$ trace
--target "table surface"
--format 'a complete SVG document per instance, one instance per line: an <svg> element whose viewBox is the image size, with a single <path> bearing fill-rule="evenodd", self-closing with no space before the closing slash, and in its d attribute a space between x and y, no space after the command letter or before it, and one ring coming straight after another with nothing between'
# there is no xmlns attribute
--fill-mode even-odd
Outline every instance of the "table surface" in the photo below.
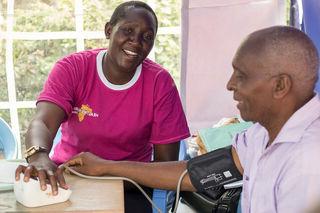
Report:
<svg viewBox="0 0 320 213"><path fill-rule="evenodd" d="M75 176L66 174L65 176L67 184L69 185L72 192L69 200L65 202L56 204L33 208L29 208L24 206L16 201L13 191L4 191L0 192L0 212L83 212L93 212L116 213L124 213L124 200L123 181L119 180L93 180L85 179Z"/></svg>

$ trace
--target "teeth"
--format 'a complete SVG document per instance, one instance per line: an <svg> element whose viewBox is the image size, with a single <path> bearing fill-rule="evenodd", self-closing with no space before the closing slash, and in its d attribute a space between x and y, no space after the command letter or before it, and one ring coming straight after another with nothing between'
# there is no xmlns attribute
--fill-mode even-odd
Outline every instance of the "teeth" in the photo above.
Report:
<svg viewBox="0 0 320 213"><path fill-rule="evenodd" d="M125 53L129 55L135 56L139 55L138 54L129 50L124 50Z"/></svg>

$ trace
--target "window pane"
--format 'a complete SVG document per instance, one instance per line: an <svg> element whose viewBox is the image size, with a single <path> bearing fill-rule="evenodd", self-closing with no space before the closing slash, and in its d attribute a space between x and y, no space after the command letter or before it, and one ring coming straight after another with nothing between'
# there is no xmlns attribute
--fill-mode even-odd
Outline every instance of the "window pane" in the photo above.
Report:
<svg viewBox="0 0 320 213"><path fill-rule="evenodd" d="M21 145L22 149L22 153L26 152L25 151L25 135L27 131L30 121L31 121L35 114L36 110L35 108L32 108L28 109L18 109L19 123L20 133Z"/></svg>
<svg viewBox="0 0 320 213"><path fill-rule="evenodd" d="M107 46L107 41L108 43L107 39L86 39L85 42L85 49L91 49L102 48L106 48Z"/></svg>
<svg viewBox="0 0 320 213"><path fill-rule="evenodd" d="M0 43L0 101L8 101L7 85L5 67L5 40L2 40L1 38ZM0 0L0 33L6 31L6 21L7 5L7 1L5 0Z"/></svg>
<svg viewBox="0 0 320 213"><path fill-rule="evenodd" d="M103 0L105 1L99 0L83 0L84 16L84 29L87 31L104 31L104 27L106 22L109 21L110 18L114 9L121 3L126 1L124 0Z"/></svg>
<svg viewBox="0 0 320 213"><path fill-rule="evenodd" d="M68 31L75 30L74 2L74 0L58 0L60 1L52 0L15 0L14 6L15 8L14 15L15 13L15 22L14 31L31 32L59 31Z"/></svg>
<svg viewBox="0 0 320 213"><path fill-rule="evenodd" d="M5 40L0 40L0 101L8 101L7 83L6 77L5 66Z"/></svg>
<svg viewBox="0 0 320 213"><path fill-rule="evenodd" d="M0 117L3 119L11 126L10 113L9 109L0 109Z"/></svg>
<svg viewBox="0 0 320 213"><path fill-rule="evenodd" d="M7 6L7 1L5 0L0 0L0 32L2 31L6 31L6 22Z"/></svg>
<svg viewBox="0 0 320 213"><path fill-rule="evenodd" d="M180 26L180 15L181 7L180 0L167 0L163 1L156 1L156 5L155 12L158 18L159 23L159 27L179 26Z"/></svg>
<svg viewBox="0 0 320 213"><path fill-rule="evenodd" d="M52 67L57 60L68 54L76 51L76 45L75 40L65 39L63 40L55 40L33 41L28 41L18 40L14 41L14 64L16 85L17 95L17 100L22 101L26 101L35 100L38 94L41 90L44 82L48 75Z"/></svg>
<svg viewBox="0 0 320 213"><path fill-rule="evenodd" d="M171 75L174 79L177 86L177 88L179 88L180 76L180 45L179 36L177 35L158 35L156 41L155 58L156 62L160 64L168 70L171 74Z"/></svg>

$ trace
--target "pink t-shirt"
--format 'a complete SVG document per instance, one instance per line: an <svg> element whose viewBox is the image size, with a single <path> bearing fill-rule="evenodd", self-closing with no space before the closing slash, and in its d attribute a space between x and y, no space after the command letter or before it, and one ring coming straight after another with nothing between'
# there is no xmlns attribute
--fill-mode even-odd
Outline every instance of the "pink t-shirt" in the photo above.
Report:
<svg viewBox="0 0 320 213"><path fill-rule="evenodd" d="M47 101L57 104L66 112L67 117L62 126L62 140L56 145L52 159L59 164L66 161L76 154L86 150L106 159L117 160L150 161L152 153L153 144L167 144L181 140L189 136L189 131L177 89L169 73L162 67L148 59L144 60L142 64L138 67L133 78L125 85L114 85L105 78L102 68L102 59L107 50L97 49L72 54L58 61L53 68L37 101Z"/></svg>

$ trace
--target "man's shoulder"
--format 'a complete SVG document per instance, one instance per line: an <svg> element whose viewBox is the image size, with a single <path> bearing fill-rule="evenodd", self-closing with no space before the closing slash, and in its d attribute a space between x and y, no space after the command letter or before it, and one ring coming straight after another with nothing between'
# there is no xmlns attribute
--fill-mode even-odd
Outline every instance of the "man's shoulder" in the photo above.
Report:
<svg viewBox="0 0 320 213"><path fill-rule="evenodd" d="M298 141L297 145L299 148L300 149L310 149L311 152L312 150L312 149L316 148L320 149L320 117L316 119L304 130L304 131L299 142Z"/></svg>
<svg viewBox="0 0 320 213"><path fill-rule="evenodd" d="M309 167L312 165L317 165L320 160L320 118L316 120L304 131L304 132L299 142L294 143L292 148L291 151L292 160L297 161L297 162L301 167L306 166L304 167ZM319 172L320 172L320 168L318 165L317 168L319 168Z"/></svg>
<svg viewBox="0 0 320 213"><path fill-rule="evenodd" d="M301 138L301 139L297 145L299 148L300 149L309 149L311 152L314 148L319 149L320 149L320 116L318 119L314 120L310 126L306 129L305 130ZM319 157L320 159L320 154Z"/></svg>

